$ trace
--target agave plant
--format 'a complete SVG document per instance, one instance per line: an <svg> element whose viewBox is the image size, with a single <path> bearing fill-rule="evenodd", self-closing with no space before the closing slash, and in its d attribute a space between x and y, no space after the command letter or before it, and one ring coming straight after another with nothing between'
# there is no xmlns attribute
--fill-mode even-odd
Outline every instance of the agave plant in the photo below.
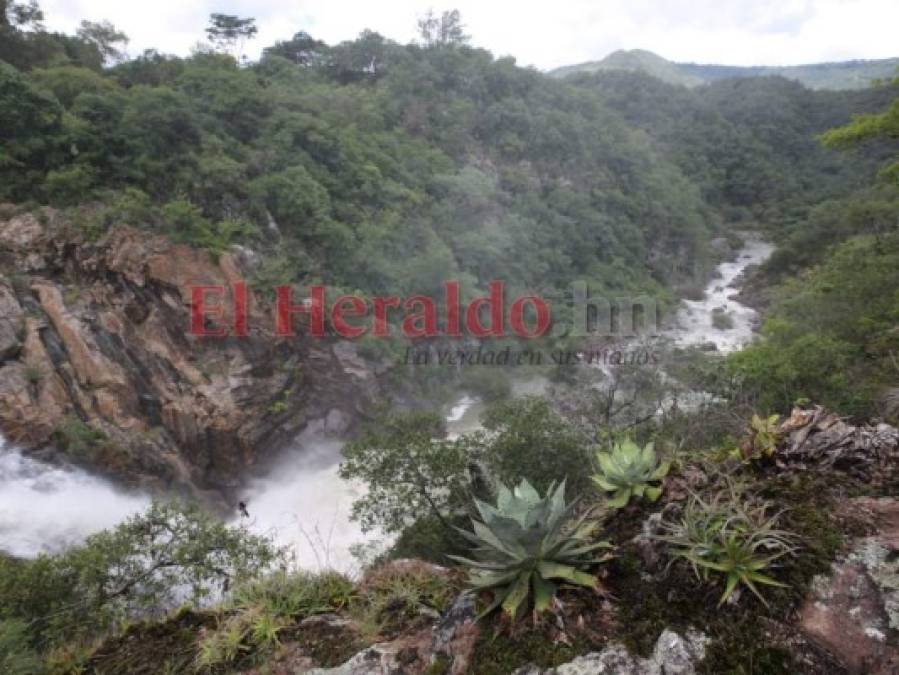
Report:
<svg viewBox="0 0 899 675"><path fill-rule="evenodd" d="M613 493L608 505L614 508L620 508L626 505L632 496L645 497L652 502L656 501L663 491L650 483L661 482L670 469L670 462L660 462L651 443L642 448L632 441L628 439L620 443L615 444L611 452L597 452L596 458L601 472L591 477L593 481L601 490Z"/></svg>
<svg viewBox="0 0 899 675"><path fill-rule="evenodd" d="M671 546L671 555L689 562L698 578L706 581L713 572L725 575L725 588L718 605L728 600L739 585L743 584L767 606L757 585L786 587L766 573L782 557L795 554L798 537L790 532L775 528L784 511L769 516L770 502L744 498L732 484L727 489L720 491L707 501L696 494L692 494L678 520L662 522L663 534L656 537Z"/></svg>
<svg viewBox="0 0 899 675"><path fill-rule="evenodd" d="M611 547L608 543L592 541L596 523L587 519L587 514L579 518L572 518L573 503L565 504L565 483L550 486L544 498L525 480L512 490L500 485L496 507L476 499L475 505L483 521L472 519L473 532L459 530L474 546L472 553L473 559L457 556L453 558L469 567L469 584L473 589L493 591L493 602L480 616L485 616L500 606L514 620L527 605L532 591L534 612L543 612L551 606L560 582L593 588L599 583L594 576L584 571L588 566L610 559L608 554L596 557L597 550Z"/></svg>

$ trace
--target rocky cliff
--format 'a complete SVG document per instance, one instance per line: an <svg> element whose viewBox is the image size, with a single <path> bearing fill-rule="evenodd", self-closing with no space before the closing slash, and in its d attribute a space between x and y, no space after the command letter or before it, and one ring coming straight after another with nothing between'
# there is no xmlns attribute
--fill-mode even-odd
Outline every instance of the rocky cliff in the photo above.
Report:
<svg viewBox="0 0 899 675"><path fill-rule="evenodd" d="M249 471L312 422L340 433L375 390L375 378L349 347L304 337L276 338L269 308L261 297L249 295L249 335L245 337L202 338L189 335L191 284L225 285L253 276L253 256L244 251L217 256L126 225L115 227L93 242L56 211L44 210L0 220L0 427L7 438L48 458L60 457L101 470L131 485L213 496L227 493ZM220 321L230 326L229 308Z"/></svg>

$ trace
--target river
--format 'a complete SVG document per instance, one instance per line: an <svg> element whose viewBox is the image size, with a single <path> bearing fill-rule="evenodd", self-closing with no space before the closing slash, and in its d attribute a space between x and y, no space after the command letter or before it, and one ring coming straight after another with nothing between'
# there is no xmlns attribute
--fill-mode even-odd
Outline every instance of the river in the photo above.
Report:
<svg viewBox="0 0 899 675"><path fill-rule="evenodd" d="M341 480L337 473L341 445L337 439L301 434L267 477L252 481L245 492L250 518L235 518L254 532L271 536L275 542L292 550L298 566L308 569L334 568L352 574L358 565L351 549L360 545L376 550L388 543L377 533L364 533L350 517L351 504L365 489ZM0 550L21 557L32 557L41 552L55 552L146 508L149 497L121 492L110 483L76 468L51 466L26 457L3 441L0 445ZM734 260L720 264L701 301L684 301L673 327L665 332L677 346L713 343L721 353L739 349L752 339L756 316L754 310L736 301L739 277L747 267L764 261L774 251L772 245L750 236ZM454 436L478 429L483 405L476 397L461 391L458 399L445 409L448 433ZM540 393L546 386L546 380L540 377L513 382L513 395ZM732 320L729 326L717 328L713 319L716 310L727 313Z"/></svg>

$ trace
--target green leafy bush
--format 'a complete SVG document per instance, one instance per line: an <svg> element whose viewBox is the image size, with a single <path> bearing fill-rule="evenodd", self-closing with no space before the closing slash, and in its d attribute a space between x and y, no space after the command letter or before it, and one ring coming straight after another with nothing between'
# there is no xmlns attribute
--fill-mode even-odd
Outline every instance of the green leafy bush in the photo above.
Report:
<svg viewBox="0 0 899 675"><path fill-rule="evenodd" d="M353 583L344 576L335 572L316 574L305 572L292 572L279 571L263 577L249 580L234 591L231 603L235 608L246 609L256 606L263 607L277 617L299 619L317 614L337 612L349 604L355 593Z"/></svg>
<svg viewBox="0 0 899 675"><path fill-rule="evenodd" d="M745 585L765 606L768 606L757 585L786 586L767 574L779 559L795 553L798 539L794 534L776 527L783 512L768 515L771 509L770 503L741 495L739 489L732 484L705 500L697 494L692 494L679 519L663 521L664 534L657 536L670 547L670 554L689 563L698 577L704 581L716 573L724 576L725 588L719 604L728 600L739 585Z"/></svg>
<svg viewBox="0 0 899 675"><path fill-rule="evenodd" d="M493 594L493 601L480 616L484 616L501 606L504 612L513 619L517 618L522 608L527 606L532 591L534 612L541 612L550 608L557 590L557 582L595 588L599 581L584 570L590 566L607 560L609 556L594 557L596 550L612 548L609 543L591 539L597 524L587 519L587 514L572 521L571 517L574 503L566 504L564 480L558 487L551 485L543 499L526 479L512 490L500 485L496 507L475 499L475 505L483 521L472 519L473 532L461 531L474 546L472 553L475 559L458 556L452 557L470 568L469 583L474 590L490 590Z"/></svg>
<svg viewBox="0 0 899 675"><path fill-rule="evenodd" d="M611 452L597 452L596 458L601 472L593 476L593 481L601 490L613 493L607 504L614 509L624 507L632 497L645 497L652 502L656 501L662 493L661 488L650 484L662 481L670 469L670 462L660 462L651 442L642 448L628 438L623 442L614 444Z"/></svg>
<svg viewBox="0 0 899 675"><path fill-rule="evenodd" d="M20 620L0 620L0 671L6 675L34 675L43 672L41 661L30 643L30 636L27 626Z"/></svg>
<svg viewBox="0 0 899 675"><path fill-rule="evenodd" d="M424 617L429 623L436 614L447 610L453 598L454 590L446 570L415 560L398 560L383 565L368 572L360 584L350 612L360 623L362 632L372 637L395 634L406 629L414 620Z"/></svg>
<svg viewBox="0 0 899 675"><path fill-rule="evenodd" d="M155 502L143 513L133 516L114 528L90 536L82 545L74 546L57 555L42 555L32 560L10 561L0 557L0 619L19 619L29 624L34 645L42 648L96 636L122 625L122 621L175 607L187 597L196 602L250 577L263 573L279 558L279 553L266 539L223 524L194 505Z"/></svg>

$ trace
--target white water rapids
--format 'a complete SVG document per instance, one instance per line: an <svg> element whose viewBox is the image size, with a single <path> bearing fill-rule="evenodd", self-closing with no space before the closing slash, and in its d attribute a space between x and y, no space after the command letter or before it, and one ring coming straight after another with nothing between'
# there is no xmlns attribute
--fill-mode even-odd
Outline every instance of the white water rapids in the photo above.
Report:
<svg viewBox="0 0 899 675"><path fill-rule="evenodd" d="M252 481L245 492L251 518L241 521L255 532L272 536L277 544L291 547L298 565L308 569L330 568L352 573L357 566L350 547L378 539L378 534L363 534L359 525L350 519L351 504L364 488L341 480L337 473L341 445L337 440L302 434L267 477ZM0 550L19 557L32 557L41 552L54 552L85 539L89 534L112 526L148 506L147 496L122 493L107 481L74 468L52 466L27 458L0 438ZM722 352L737 350L752 339L755 311L734 300L737 280L747 266L766 260L774 247L757 239L749 239L734 261L721 263L702 300L685 302L677 318L677 327L667 332L677 345L712 343ZM464 394L446 411L448 432L454 436L477 429L483 406L476 397ZM538 393L547 385L543 377L513 384L515 394ZM734 321L731 328L716 328L713 324L714 309L724 307Z"/></svg>

